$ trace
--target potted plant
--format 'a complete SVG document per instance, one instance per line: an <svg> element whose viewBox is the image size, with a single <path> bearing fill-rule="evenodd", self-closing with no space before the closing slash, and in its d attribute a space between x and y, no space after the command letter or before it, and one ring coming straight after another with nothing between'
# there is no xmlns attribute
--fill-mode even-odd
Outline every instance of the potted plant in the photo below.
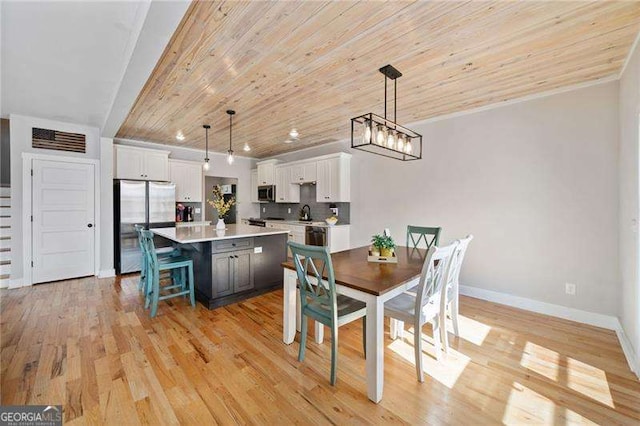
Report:
<svg viewBox="0 0 640 426"><path fill-rule="evenodd" d="M235 196L230 196L226 201L225 199L220 185L216 185L213 189L213 200L206 199L211 206L217 210L219 218L215 228L223 230L227 228L224 222L224 218L231 208L235 203Z"/></svg>
<svg viewBox="0 0 640 426"><path fill-rule="evenodd" d="M395 243L391 236L377 234L372 237L372 244L374 249L378 249L382 257L391 257L394 255Z"/></svg>

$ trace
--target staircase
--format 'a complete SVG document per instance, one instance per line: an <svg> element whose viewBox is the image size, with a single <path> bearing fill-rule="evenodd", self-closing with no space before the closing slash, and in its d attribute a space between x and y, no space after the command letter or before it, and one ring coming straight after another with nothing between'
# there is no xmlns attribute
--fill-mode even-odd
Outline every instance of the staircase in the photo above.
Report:
<svg viewBox="0 0 640 426"><path fill-rule="evenodd" d="M10 187L0 187L0 288L5 288L9 287L11 271L11 200Z"/></svg>

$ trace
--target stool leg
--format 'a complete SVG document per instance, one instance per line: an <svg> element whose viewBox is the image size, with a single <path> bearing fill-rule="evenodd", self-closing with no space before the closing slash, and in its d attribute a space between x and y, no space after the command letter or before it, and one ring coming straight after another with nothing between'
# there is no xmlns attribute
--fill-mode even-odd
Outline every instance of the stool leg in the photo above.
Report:
<svg viewBox="0 0 640 426"><path fill-rule="evenodd" d="M145 292L146 290L146 256L144 255L142 256L141 267L140 280L138 286L138 290L141 291Z"/></svg>
<svg viewBox="0 0 640 426"><path fill-rule="evenodd" d="M187 271L188 268L182 267L184 268L180 268L181 279L181 283L182 287L181 288L183 291L187 289L188 284L186 279Z"/></svg>
<svg viewBox="0 0 640 426"><path fill-rule="evenodd" d="M153 278L152 288L153 288L152 292L152 296L151 315L152 318L156 316L158 306L159 298L159 275L154 273Z"/></svg>
<svg viewBox="0 0 640 426"><path fill-rule="evenodd" d="M194 290L194 280L193 263L188 264L188 275L189 273L188 281L190 296L191 305L194 307L196 306Z"/></svg>
<svg viewBox="0 0 640 426"><path fill-rule="evenodd" d="M151 302L151 298L153 290L152 281L152 275L150 272L150 268L147 266L145 274L144 292L145 298L145 309L149 308Z"/></svg>

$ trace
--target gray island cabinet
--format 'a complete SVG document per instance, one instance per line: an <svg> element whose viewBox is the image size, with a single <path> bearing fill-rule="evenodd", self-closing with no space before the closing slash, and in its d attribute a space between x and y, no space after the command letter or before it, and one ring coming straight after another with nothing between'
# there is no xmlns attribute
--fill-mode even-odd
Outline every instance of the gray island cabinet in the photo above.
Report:
<svg viewBox="0 0 640 426"><path fill-rule="evenodd" d="M179 228L165 228L151 229L154 233L179 244L180 249L194 261L194 267L196 298L210 309L236 302L282 287L283 279L281 263L287 260L287 249L288 231L239 224L237 225L228 225L225 231L218 230L213 226L199 226Z"/></svg>

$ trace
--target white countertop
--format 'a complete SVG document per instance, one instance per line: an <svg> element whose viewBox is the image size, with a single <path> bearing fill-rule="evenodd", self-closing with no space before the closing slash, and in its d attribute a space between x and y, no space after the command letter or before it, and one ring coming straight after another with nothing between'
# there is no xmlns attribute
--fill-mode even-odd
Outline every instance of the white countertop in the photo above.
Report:
<svg viewBox="0 0 640 426"><path fill-rule="evenodd" d="M185 244L230 239L272 235L281 234L288 234L289 232L285 230L238 224L228 224L226 230L217 230L215 226L194 226L174 228L155 228L150 230L155 234L166 238L181 244Z"/></svg>

